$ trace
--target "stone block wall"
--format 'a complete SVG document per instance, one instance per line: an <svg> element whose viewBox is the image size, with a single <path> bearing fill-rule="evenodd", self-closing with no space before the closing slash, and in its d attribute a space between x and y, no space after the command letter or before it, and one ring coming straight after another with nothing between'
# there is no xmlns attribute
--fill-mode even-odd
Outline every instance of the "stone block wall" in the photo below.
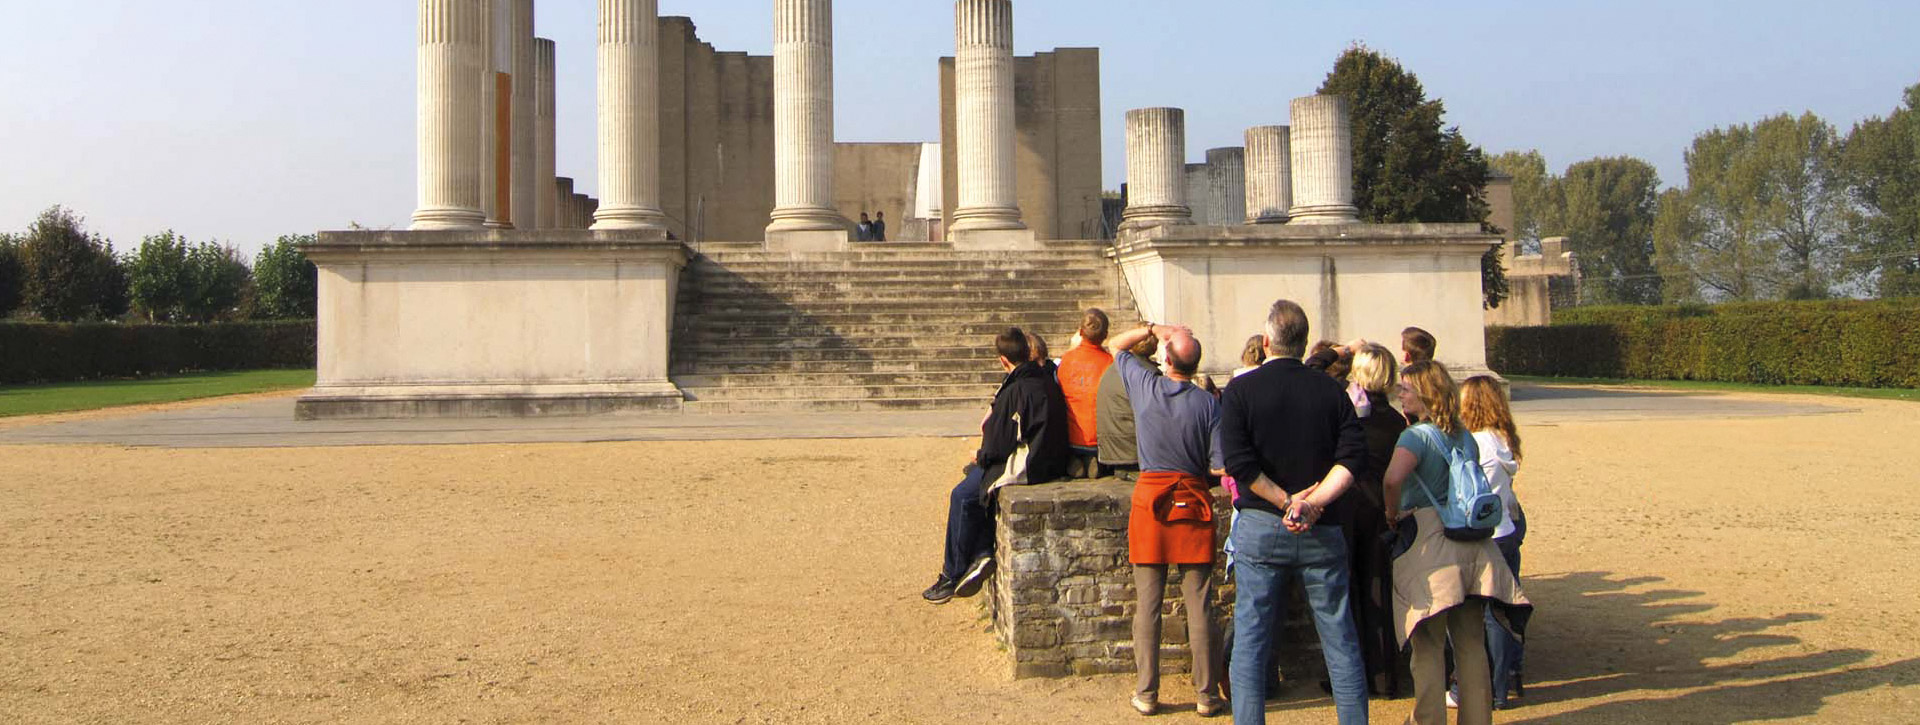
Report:
<svg viewBox="0 0 1920 725"><path fill-rule="evenodd" d="M1063 48L1015 58L1016 189L1023 219L1039 240L1098 238L1101 227L1102 187L1101 106L1099 52L1098 48ZM944 208L941 228L948 228L958 200L956 97L953 57L940 60Z"/></svg>
<svg viewBox="0 0 1920 725"><path fill-rule="evenodd" d="M1005 488L999 493L995 552L997 569L985 597L997 634L1010 655L1015 678L1130 673L1135 669L1131 629L1136 600L1127 543L1127 528L1132 490L1130 483L1109 479ZM1168 673L1190 672L1191 659L1186 636L1186 612L1175 575L1163 594L1162 671ZM1306 677L1319 660L1317 641L1295 594L1290 610L1284 640L1312 646L1287 646L1280 649L1282 671L1288 678ZM1231 636L1232 585L1228 583L1222 554L1214 570L1216 623L1223 638ZM1224 490L1216 489L1217 542L1222 545L1229 530L1230 506Z"/></svg>

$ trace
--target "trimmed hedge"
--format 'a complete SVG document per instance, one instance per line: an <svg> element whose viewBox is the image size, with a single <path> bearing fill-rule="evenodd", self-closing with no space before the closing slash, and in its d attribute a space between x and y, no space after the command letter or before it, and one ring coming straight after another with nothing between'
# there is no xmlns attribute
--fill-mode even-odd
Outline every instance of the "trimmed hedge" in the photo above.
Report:
<svg viewBox="0 0 1920 725"><path fill-rule="evenodd" d="M215 323L194 325L0 323L0 384L46 383L101 379L116 379L210 371L299 368L315 366L316 328L313 321Z"/></svg>
<svg viewBox="0 0 1920 725"><path fill-rule="evenodd" d="M1875 301L1754 303L1717 307L1600 308L1556 314L1560 319L1550 327L1488 328L1488 363L1502 373L1537 376L1709 381L1785 385L1920 388L1920 301L1908 300Z"/></svg>

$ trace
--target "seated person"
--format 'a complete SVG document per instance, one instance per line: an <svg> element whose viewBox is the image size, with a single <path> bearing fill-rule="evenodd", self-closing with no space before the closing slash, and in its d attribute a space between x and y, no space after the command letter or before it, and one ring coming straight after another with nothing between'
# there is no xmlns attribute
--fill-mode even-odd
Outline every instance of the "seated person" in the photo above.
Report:
<svg viewBox="0 0 1920 725"><path fill-rule="evenodd" d="M951 491L943 567L934 584L922 594L927 601L941 605L956 596L967 597L976 593L992 571L994 536L993 494L1003 486L1047 482L1063 476L1069 456L1065 400L1049 369L1033 361L1025 332L1011 327L996 338L995 345L999 363L1007 374L994 398L990 414L982 425L982 444L963 468L965 479Z"/></svg>

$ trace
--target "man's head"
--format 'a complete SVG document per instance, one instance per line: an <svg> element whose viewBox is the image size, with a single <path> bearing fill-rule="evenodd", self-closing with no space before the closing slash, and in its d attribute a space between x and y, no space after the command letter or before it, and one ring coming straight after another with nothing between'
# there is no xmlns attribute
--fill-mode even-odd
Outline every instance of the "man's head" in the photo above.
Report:
<svg viewBox="0 0 1920 725"><path fill-rule="evenodd" d="M1166 344L1166 364L1173 377L1190 380L1198 371L1202 356L1202 346L1191 334L1181 332L1171 335Z"/></svg>
<svg viewBox="0 0 1920 725"><path fill-rule="evenodd" d="M1403 363L1410 363L1433 360L1437 349L1437 342L1432 334L1418 327L1407 327L1402 334Z"/></svg>
<svg viewBox="0 0 1920 725"><path fill-rule="evenodd" d="M1103 345L1108 337L1110 322L1109 318L1103 310L1096 308L1089 308L1085 312L1078 331L1081 338L1084 342L1097 346Z"/></svg>
<svg viewBox="0 0 1920 725"><path fill-rule="evenodd" d="M1031 360L1031 356L1026 334L1020 328L1012 327L996 336L995 348L1004 366L1010 369Z"/></svg>
<svg viewBox="0 0 1920 725"><path fill-rule="evenodd" d="M1281 299L1272 304L1266 325L1267 351L1273 357L1298 359L1305 355L1310 331L1308 320L1303 309L1291 300Z"/></svg>
<svg viewBox="0 0 1920 725"><path fill-rule="evenodd" d="M1032 362L1041 362L1050 358L1050 353L1044 339L1036 333L1027 332L1026 336Z"/></svg>
<svg viewBox="0 0 1920 725"><path fill-rule="evenodd" d="M865 211L860 214L861 221L870 221L869 216Z"/></svg>
<svg viewBox="0 0 1920 725"><path fill-rule="evenodd" d="M1151 360L1159 351L1159 341L1154 335L1147 335L1141 340L1126 351L1142 360Z"/></svg>
<svg viewBox="0 0 1920 725"><path fill-rule="evenodd" d="M875 218L882 220L884 219L884 211L875 212Z"/></svg>

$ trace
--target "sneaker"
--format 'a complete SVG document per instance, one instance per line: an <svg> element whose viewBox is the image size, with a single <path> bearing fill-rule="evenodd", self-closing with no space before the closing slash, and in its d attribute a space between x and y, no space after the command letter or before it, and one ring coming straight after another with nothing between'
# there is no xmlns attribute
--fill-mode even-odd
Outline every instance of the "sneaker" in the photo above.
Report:
<svg viewBox="0 0 1920 725"><path fill-rule="evenodd" d="M1213 717L1225 711L1228 706L1228 701L1223 698L1209 695L1201 695L1198 699L1196 705L1196 713L1201 717Z"/></svg>
<svg viewBox="0 0 1920 725"><path fill-rule="evenodd" d="M1158 706L1157 699L1147 699L1135 693L1130 699L1131 706L1141 715L1146 716L1151 716L1157 713Z"/></svg>
<svg viewBox="0 0 1920 725"><path fill-rule="evenodd" d="M973 596L981 589L986 579L993 572L994 562L989 553L976 558L956 584L953 593L956 596L964 598Z"/></svg>
<svg viewBox="0 0 1920 725"><path fill-rule="evenodd" d="M922 595L925 600L933 604L944 604L955 596L956 583L942 574L937 577L936 581L931 587L924 591Z"/></svg>
<svg viewBox="0 0 1920 725"><path fill-rule="evenodd" d="M1458 700L1455 693L1451 690L1446 693L1445 702L1448 709L1457 709L1459 706Z"/></svg>

